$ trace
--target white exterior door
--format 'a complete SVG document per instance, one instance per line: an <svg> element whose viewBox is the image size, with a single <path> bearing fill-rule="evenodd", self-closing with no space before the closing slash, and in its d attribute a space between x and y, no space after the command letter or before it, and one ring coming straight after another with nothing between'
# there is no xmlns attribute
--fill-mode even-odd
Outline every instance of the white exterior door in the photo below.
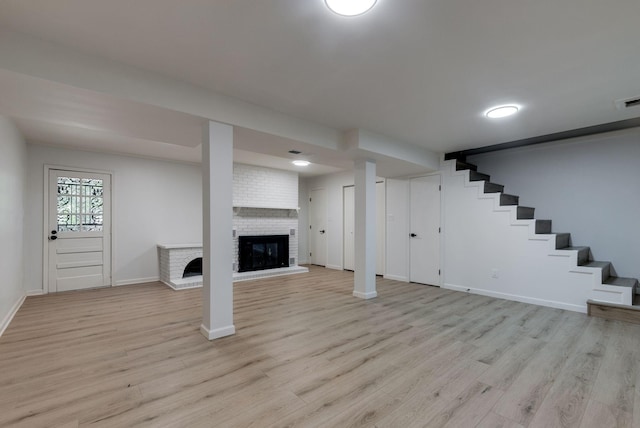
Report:
<svg viewBox="0 0 640 428"><path fill-rule="evenodd" d="M111 175L51 169L49 173L49 194L47 242L48 260L48 288L50 292L55 292L107 286L111 286L111 234L110 221Z"/></svg>
<svg viewBox="0 0 640 428"><path fill-rule="evenodd" d="M343 208L344 212L343 219L344 228L343 235L343 268L347 270L355 270L355 237L354 233L355 225L355 186L345 186L343 192ZM385 192L385 185L383 181L376 183L376 275L384 275L385 259Z"/></svg>
<svg viewBox="0 0 640 428"><path fill-rule="evenodd" d="M410 281L419 283L440 286L440 175L429 176L410 179Z"/></svg>
<svg viewBox="0 0 640 428"><path fill-rule="evenodd" d="M327 209L326 200L327 198L325 189L311 190L310 205L310 256L310 262L315 265L326 266L327 252Z"/></svg>

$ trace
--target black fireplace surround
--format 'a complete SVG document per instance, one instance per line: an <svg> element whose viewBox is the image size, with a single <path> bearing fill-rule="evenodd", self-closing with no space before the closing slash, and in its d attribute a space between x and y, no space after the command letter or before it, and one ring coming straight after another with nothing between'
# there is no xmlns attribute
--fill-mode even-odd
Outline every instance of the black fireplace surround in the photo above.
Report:
<svg viewBox="0 0 640 428"><path fill-rule="evenodd" d="M260 235L258 236L239 236L239 266L238 271L242 272L262 270L285 267L289 266L289 235Z"/></svg>

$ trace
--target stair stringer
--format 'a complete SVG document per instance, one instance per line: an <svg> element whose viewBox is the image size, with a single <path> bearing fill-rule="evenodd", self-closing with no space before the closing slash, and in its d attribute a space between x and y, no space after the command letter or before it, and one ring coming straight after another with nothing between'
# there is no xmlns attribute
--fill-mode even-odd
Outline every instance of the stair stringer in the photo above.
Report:
<svg viewBox="0 0 640 428"><path fill-rule="evenodd" d="M443 174L443 227L443 288L451 289L581 312L586 312L586 301L590 299L620 304L632 305L633 289L602 284L602 268L596 267L578 266L578 250L556 250L555 245L556 234L535 234L535 219L517 219L517 206L500 206L500 193L484 193L484 181L469 181L469 170L456 171L455 161L444 161L440 167ZM483 219L463 220L451 210L462 209L467 213L473 213ZM468 238L470 249L462 245L461 232ZM498 269L498 278L492 278L492 269ZM495 244L498 240L506 249ZM467 228L468 221L474 224ZM506 256L501 261L500 253Z"/></svg>

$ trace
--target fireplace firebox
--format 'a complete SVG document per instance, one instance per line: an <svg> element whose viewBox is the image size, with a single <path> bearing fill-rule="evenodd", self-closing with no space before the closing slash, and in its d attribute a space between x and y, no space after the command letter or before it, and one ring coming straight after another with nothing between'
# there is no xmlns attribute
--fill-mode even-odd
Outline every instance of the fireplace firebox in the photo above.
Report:
<svg viewBox="0 0 640 428"><path fill-rule="evenodd" d="M260 235L258 236L239 236L239 266L238 271L243 272L289 267L289 235Z"/></svg>
<svg viewBox="0 0 640 428"><path fill-rule="evenodd" d="M196 276L202 276L202 257L197 257L187 264L184 270L183 274L183 278L186 278Z"/></svg>

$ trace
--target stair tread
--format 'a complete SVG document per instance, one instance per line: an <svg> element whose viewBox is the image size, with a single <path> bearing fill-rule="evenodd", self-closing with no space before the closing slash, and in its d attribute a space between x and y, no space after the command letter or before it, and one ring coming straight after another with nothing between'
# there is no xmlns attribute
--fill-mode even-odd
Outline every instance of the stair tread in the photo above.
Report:
<svg viewBox="0 0 640 428"><path fill-rule="evenodd" d="M606 267L611 264L611 262L605 261L591 261L583 266L587 267L602 268Z"/></svg>
<svg viewBox="0 0 640 428"><path fill-rule="evenodd" d="M620 277L610 276L610 277L606 279L603 283L608 285L612 285L624 287L634 287L638 281L637 279L633 278Z"/></svg>
<svg viewBox="0 0 640 428"><path fill-rule="evenodd" d="M558 250L569 250L578 251L586 249L587 249L591 248L587 246L568 246L570 247L565 247Z"/></svg>
<svg viewBox="0 0 640 428"><path fill-rule="evenodd" d="M638 299L639 296L635 296L632 306L613 303L607 302L602 302L597 300L589 299L587 302L588 305L594 305L607 307L616 308L626 309L634 311L640 311L640 299ZM636 321L625 320L628 322L632 322L638 325L638 322Z"/></svg>

